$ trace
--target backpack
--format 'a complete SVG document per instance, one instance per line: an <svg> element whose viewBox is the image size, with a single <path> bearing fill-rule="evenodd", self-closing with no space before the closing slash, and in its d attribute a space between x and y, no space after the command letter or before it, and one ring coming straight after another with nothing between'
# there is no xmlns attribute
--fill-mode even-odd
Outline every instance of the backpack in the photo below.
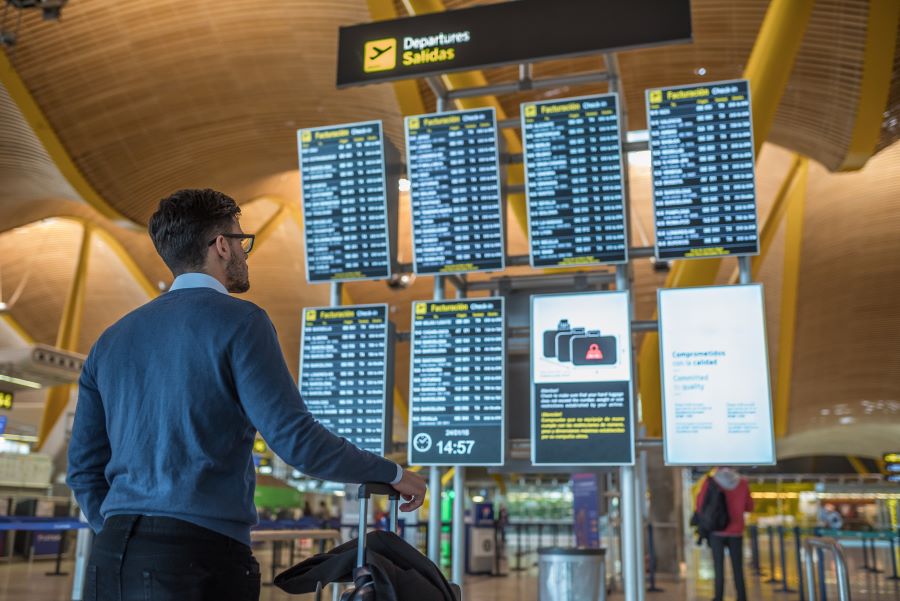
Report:
<svg viewBox="0 0 900 601"><path fill-rule="evenodd" d="M698 507L691 520L691 524L697 528L697 546L701 545L704 540L708 542L712 533L724 530L728 526L729 518L726 496L724 492L712 477L707 477L707 488L702 507Z"/></svg>

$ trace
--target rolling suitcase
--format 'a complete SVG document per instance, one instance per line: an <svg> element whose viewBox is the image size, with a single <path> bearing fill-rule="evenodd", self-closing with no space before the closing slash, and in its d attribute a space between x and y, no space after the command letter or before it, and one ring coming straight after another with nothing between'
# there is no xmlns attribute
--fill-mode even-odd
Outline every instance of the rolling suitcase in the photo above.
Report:
<svg viewBox="0 0 900 601"><path fill-rule="evenodd" d="M374 581L370 578L366 568L366 540L368 509L368 502L372 495L383 495L388 496L390 501L388 527L391 532L399 535L399 511L400 495L391 485L380 483L364 483L359 486L358 497L360 502L359 515L358 545L356 556L356 570L354 570L354 587L346 590L341 594L340 601L375 601ZM461 588L457 585L450 582L450 586L457 601L461 601ZM322 583L317 583L315 601L321 601L322 595Z"/></svg>

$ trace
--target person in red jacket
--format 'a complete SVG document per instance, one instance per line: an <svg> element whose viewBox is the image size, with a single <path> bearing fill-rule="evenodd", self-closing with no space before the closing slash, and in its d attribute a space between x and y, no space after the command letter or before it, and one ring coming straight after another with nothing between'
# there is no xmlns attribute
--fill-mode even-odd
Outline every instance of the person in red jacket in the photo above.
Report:
<svg viewBox="0 0 900 601"><path fill-rule="evenodd" d="M743 549L744 513L754 510L747 480L731 468L719 467L714 470L713 474L705 479L696 499L696 507L698 511L702 508L709 485L709 477L713 479L725 495L729 519L726 529L712 533L709 540L713 555L715 578L715 594L714 601L722 601L724 593L724 551L727 546L731 562L738 601L746 601L746 593L743 572Z"/></svg>

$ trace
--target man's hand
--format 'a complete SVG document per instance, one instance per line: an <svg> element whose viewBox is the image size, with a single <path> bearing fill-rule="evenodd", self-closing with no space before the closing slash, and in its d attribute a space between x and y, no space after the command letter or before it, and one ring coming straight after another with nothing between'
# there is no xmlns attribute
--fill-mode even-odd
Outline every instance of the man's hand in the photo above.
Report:
<svg viewBox="0 0 900 601"><path fill-rule="evenodd" d="M400 505L400 510L404 512L410 512L415 510L422 506L427 489L426 480L414 472L404 469L401 480L397 483L391 486L400 493L403 500L408 501Z"/></svg>

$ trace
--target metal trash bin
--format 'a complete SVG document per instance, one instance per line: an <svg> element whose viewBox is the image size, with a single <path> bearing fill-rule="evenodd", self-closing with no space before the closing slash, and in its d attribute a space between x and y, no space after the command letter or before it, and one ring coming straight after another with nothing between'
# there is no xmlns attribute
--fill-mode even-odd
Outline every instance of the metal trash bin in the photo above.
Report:
<svg viewBox="0 0 900 601"><path fill-rule="evenodd" d="M606 601L606 580L605 549L549 548L542 548L538 550L539 562L539 588L538 601Z"/></svg>

